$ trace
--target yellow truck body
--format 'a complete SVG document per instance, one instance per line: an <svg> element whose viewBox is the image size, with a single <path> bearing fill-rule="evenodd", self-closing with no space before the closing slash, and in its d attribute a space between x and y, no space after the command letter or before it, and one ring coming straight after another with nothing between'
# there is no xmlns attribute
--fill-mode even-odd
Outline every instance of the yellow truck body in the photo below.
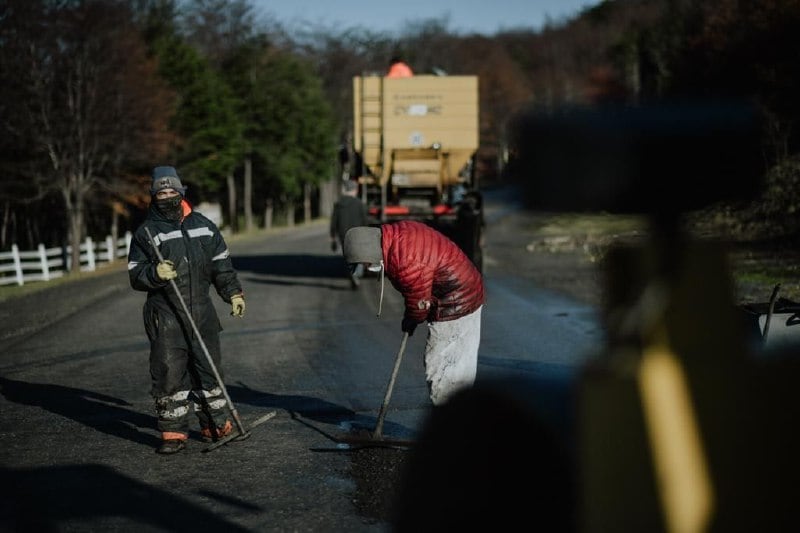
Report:
<svg viewBox="0 0 800 533"><path fill-rule="evenodd" d="M353 77L354 109L354 149L361 157L366 170L360 177L362 182L392 188L396 193L401 189L433 189L440 194L448 187L466 181L465 169L479 147L478 76L447 76L417 75L407 78L391 78L375 75Z"/></svg>
<svg viewBox="0 0 800 533"><path fill-rule="evenodd" d="M372 220L383 223L401 219L413 219L423 221L453 239L478 268L482 270L482 231L483 225L482 198L478 189L474 161L479 145L479 89L477 76L450 76L416 75L405 78L389 78L378 74L353 77L353 150L359 163L355 168L361 198L367 206Z"/></svg>

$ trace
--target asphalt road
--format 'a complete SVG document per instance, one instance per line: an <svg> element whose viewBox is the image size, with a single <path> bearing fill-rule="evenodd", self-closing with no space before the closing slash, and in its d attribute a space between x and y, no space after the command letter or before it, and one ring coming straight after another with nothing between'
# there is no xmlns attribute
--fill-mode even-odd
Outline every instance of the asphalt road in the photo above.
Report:
<svg viewBox="0 0 800 533"><path fill-rule="evenodd" d="M158 443L147 369L148 347L140 317L145 295L130 289L123 264L99 276L0 303L0 338L5 346L0 361L0 472L2 476L0 531L388 531L387 522L360 515L353 503L355 485L348 453L338 453L336 437L358 428L373 428L401 339L402 300L388 283L381 317L376 316L379 293L377 278L366 279L357 291L350 288L340 256L330 252L324 220L229 243L248 300L245 319L231 318L227 304L216 299L222 323L223 368L227 389L245 425L273 411L276 416L251 430L251 438L205 453L195 426L187 451L172 457L153 454ZM506 198L487 198L485 278L487 289L477 381L536 384L530 396L556 426L568 433L570 384L576 370L602 343L594 308L540 288L520 274L517 252L526 244L503 224L518 213ZM415 438L430 409L421 357L426 329L422 325L409 341L393 393L383 432L389 438Z"/></svg>

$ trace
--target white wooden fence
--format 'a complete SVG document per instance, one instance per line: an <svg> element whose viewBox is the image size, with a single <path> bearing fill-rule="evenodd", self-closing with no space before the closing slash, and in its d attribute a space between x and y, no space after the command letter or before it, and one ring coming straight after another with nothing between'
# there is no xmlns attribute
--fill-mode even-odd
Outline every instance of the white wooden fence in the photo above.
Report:
<svg viewBox="0 0 800 533"><path fill-rule="evenodd" d="M0 286L12 284L23 285L27 282L38 281L47 281L63 276L70 268L71 246L63 247L46 248L41 243L36 250L21 251L15 243L10 251L0 253ZM109 263L119 259L127 257L132 237L131 232L126 232L125 236L115 241L110 235L104 241L94 241L88 237L80 247L80 270L83 272L96 270L97 266L102 263Z"/></svg>

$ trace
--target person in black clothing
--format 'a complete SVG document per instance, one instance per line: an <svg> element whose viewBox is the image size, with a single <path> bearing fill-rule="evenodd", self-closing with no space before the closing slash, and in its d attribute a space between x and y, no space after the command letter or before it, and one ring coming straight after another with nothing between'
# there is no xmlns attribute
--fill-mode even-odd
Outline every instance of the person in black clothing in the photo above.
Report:
<svg viewBox="0 0 800 533"><path fill-rule="evenodd" d="M330 233L331 251L336 252L343 244L345 235L350 228L358 226L364 226L368 224L368 216L366 207L362 201L357 198L358 188L358 182L351 180L343 182L341 198L334 204L330 222ZM351 287L356 290L364 273L364 265L357 265L354 270L349 271Z"/></svg>
<svg viewBox="0 0 800 533"><path fill-rule="evenodd" d="M129 281L133 289L148 292L143 311L144 325L150 344L151 393L153 397L162 441L156 453L173 454L185 449L188 436L190 409L199 419L203 440L215 441L232 433L232 424L227 415L229 408L221 386L214 373L214 368L222 376L219 332L222 328L209 293L212 285L223 300L231 305L231 315L243 317L245 308L243 290L232 264L227 245L216 225L194 209L184 197L185 190L175 169L169 166L160 166L153 169L151 190L152 199L146 219L134 234L128 256ZM200 341L193 332L193 321L214 364L210 364ZM186 315L181 298L191 314L191 318ZM159 258L153 246L158 246L163 262Z"/></svg>

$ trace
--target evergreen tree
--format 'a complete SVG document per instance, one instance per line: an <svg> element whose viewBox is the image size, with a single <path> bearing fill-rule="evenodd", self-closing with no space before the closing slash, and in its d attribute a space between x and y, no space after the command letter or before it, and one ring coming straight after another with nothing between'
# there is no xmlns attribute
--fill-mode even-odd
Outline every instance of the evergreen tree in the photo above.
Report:
<svg viewBox="0 0 800 533"><path fill-rule="evenodd" d="M227 177L234 171L242 156L244 125L237 111L241 107L230 88L199 53L176 34L160 36L153 45L159 60L159 73L179 95L179 104L170 122L171 128L178 134L178 140L172 148L172 158L182 175L196 188L197 200L220 193Z"/></svg>
<svg viewBox="0 0 800 533"><path fill-rule="evenodd" d="M334 167L336 130L329 105L324 95L320 81L308 64L292 54L272 48L262 36L242 46L226 65L226 77L236 92L242 105L241 115L246 117L245 136L253 161L254 185L259 197L264 198L266 207L277 202L282 207L289 210L301 196L306 186L315 187L330 178Z"/></svg>

